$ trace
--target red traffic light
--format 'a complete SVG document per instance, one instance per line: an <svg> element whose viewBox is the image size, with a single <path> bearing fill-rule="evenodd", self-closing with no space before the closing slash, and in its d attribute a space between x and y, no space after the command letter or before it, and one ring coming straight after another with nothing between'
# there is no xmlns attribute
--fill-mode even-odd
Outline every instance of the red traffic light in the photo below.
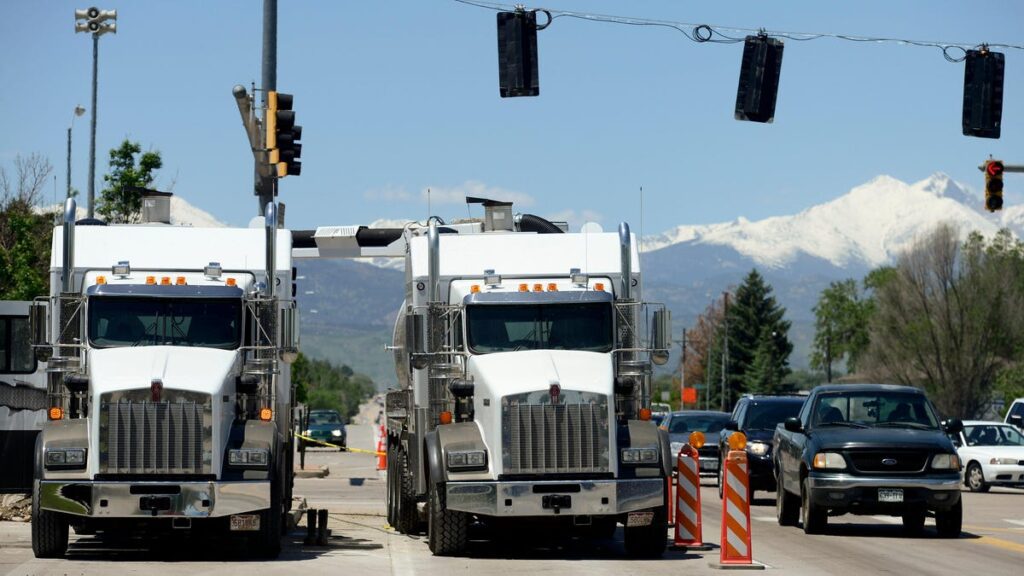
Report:
<svg viewBox="0 0 1024 576"><path fill-rule="evenodd" d="M989 161L986 166L987 173L991 176L1001 176L1004 171L1004 165L1002 161Z"/></svg>

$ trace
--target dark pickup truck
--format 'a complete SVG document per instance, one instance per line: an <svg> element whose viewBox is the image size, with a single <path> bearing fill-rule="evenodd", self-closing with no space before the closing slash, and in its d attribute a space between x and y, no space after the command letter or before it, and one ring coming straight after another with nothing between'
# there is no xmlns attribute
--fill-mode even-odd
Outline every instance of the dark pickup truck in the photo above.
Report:
<svg viewBox="0 0 1024 576"><path fill-rule="evenodd" d="M958 433L963 424L957 419L942 425L934 408L921 390L911 387L875 384L820 385L812 391L797 417L790 418L777 427L773 440L777 485L777 517L780 525L794 525L801 519L805 533L820 533L825 529L828 517L847 513L902 516L905 530L912 533L922 532L928 512L934 513L939 536L954 538L961 533L962 508L958 457L947 433Z"/></svg>

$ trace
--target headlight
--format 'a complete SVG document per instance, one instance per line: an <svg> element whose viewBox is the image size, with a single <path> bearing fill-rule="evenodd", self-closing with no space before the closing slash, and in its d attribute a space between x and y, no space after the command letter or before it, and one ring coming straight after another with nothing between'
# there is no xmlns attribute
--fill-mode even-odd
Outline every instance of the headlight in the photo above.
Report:
<svg viewBox="0 0 1024 576"><path fill-rule="evenodd" d="M846 463L844 458L841 454L832 452L820 452L815 455L813 461L813 467L816 469L846 469Z"/></svg>
<svg viewBox="0 0 1024 576"><path fill-rule="evenodd" d="M681 442L671 442L670 447L671 453L673 457L677 457L682 448L686 444Z"/></svg>
<svg viewBox="0 0 1024 576"><path fill-rule="evenodd" d="M990 460L990 464L997 465L1013 465L1017 464L1019 460L1016 458L993 458Z"/></svg>
<svg viewBox="0 0 1024 576"><path fill-rule="evenodd" d="M468 450L464 451L447 451L447 463L449 469L463 470L480 469L486 468L487 462L486 451L482 450Z"/></svg>
<svg viewBox="0 0 1024 576"><path fill-rule="evenodd" d="M959 463L958 456L954 454L937 454L932 458L931 467L935 469L942 469L959 470Z"/></svg>
<svg viewBox="0 0 1024 576"><path fill-rule="evenodd" d="M659 461L657 448L625 448L621 450L621 462L624 464L645 464L656 463Z"/></svg>
<svg viewBox="0 0 1024 576"><path fill-rule="evenodd" d="M307 429L303 431L303 435L308 437L312 435L312 431L309 429Z"/></svg>
<svg viewBox="0 0 1024 576"><path fill-rule="evenodd" d="M267 468L269 460L269 451L265 449L260 449L244 448L242 449L230 449L228 452L228 462L230 466L257 468Z"/></svg>
<svg viewBox="0 0 1024 576"><path fill-rule="evenodd" d="M331 433L333 437L339 437L342 435L342 431L338 429L334 429L336 430L332 430Z"/></svg>
<svg viewBox="0 0 1024 576"><path fill-rule="evenodd" d="M86 450L81 448L71 448L69 449L47 449L45 453L45 466L48 468L84 468L86 460Z"/></svg>
<svg viewBox="0 0 1024 576"><path fill-rule="evenodd" d="M759 456L765 456L768 452L770 448L769 444L762 442L758 442L754 441L747 444L746 448L748 452L754 455Z"/></svg>

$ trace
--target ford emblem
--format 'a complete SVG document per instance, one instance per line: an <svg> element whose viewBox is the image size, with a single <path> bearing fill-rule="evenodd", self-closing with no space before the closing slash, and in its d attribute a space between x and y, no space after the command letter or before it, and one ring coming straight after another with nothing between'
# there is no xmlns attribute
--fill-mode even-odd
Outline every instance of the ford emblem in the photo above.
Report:
<svg viewBox="0 0 1024 576"><path fill-rule="evenodd" d="M885 458L880 462L884 465L889 466L893 466L897 464L897 460L892 458Z"/></svg>

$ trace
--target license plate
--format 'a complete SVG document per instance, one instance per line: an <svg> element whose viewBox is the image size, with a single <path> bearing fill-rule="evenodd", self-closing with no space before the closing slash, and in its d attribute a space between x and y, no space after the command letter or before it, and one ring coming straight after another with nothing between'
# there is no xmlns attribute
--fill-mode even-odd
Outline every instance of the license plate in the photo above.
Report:
<svg viewBox="0 0 1024 576"><path fill-rule="evenodd" d="M706 470L713 471L718 471L718 460L707 460L701 462L702 468Z"/></svg>
<svg viewBox="0 0 1024 576"><path fill-rule="evenodd" d="M903 489L878 489L878 501L882 502L899 503L903 502Z"/></svg>
<svg viewBox="0 0 1024 576"><path fill-rule="evenodd" d="M647 512L630 512L627 517L626 527L631 527L650 526L653 520L654 513L649 511Z"/></svg>
<svg viewBox="0 0 1024 576"><path fill-rule="evenodd" d="M234 515L230 516L230 531L258 531L260 528L260 516L257 514L249 514L247 515Z"/></svg>

